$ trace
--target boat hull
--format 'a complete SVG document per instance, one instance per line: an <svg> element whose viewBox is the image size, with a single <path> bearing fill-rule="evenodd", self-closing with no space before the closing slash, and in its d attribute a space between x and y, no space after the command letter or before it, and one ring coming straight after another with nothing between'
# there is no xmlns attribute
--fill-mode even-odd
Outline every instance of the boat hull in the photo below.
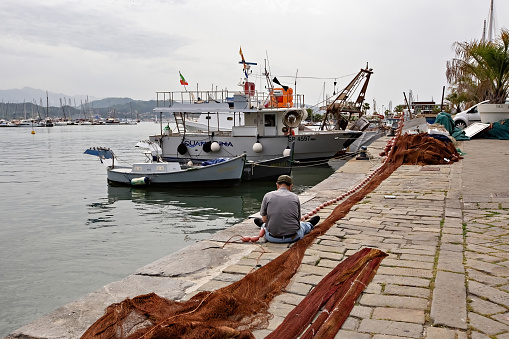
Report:
<svg viewBox="0 0 509 339"><path fill-rule="evenodd" d="M190 159L207 160L219 157L230 157L245 154L247 160L256 161L267 160L281 157L285 149L290 147L294 142L294 155L295 165L305 162L327 160L333 157L338 153L348 148L363 133L359 131L322 131L318 132L302 132L295 136L237 136L217 134L192 133L157 136L150 136L151 141L159 142L162 149L162 158L167 161L178 161L183 162ZM207 149L206 142L217 142L221 148L215 152ZM258 142L262 145L261 150L253 146Z"/></svg>
<svg viewBox="0 0 509 339"><path fill-rule="evenodd" d="M213 186L233 186L240 182L243 171L245 161L244 157L237 157L226 161L206 166L196 167L170 172L156 172L155 168L165 163L155 163L151 164L154 169L150 171L144 170L136 170L136 164L131 167L123 167L115 166L114 168L108 167L107 172L108 183L115 185L133 185L133 180L138 183L145 185L179 187L187 187L192 186L196 187Z"/></svg>
<svg viewBox="0 0 509 339"><path fill-rule="evenodd" d="M250 161L246 161L242 177L242 181L248 181L275 180L281 175L291 175L292 169L292 162L290 156L286 156L273 159L261 161L254 162Z"/></svg>

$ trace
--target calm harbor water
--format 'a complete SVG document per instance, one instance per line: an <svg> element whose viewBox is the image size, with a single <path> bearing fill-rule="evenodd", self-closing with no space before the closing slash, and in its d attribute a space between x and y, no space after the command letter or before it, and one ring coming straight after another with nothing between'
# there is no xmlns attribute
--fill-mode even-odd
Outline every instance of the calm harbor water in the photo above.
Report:
<svg viewBox="0 0 509 339"><path fill-rule="evenodd" d="M133 145L159 131L159 125L145 122L137 125L105 126L58 126L51 128L35 128L35 135L30 134L31 128L0 128L0 143L4 146L0 162L0 318L0 337L61 306L114 281L122 279L147 264L234 224L258 211L264 193L276 187L272 182L244 183L232 189L152 190L124 187L109 187L106 182L105 168L96 157L82 154L86 148L93 146L111 147L121 162L143 161L144 156ZM334 161L326 166L294 169L295 191L299 193L321 181L342 165L342 161Z"/></svg>

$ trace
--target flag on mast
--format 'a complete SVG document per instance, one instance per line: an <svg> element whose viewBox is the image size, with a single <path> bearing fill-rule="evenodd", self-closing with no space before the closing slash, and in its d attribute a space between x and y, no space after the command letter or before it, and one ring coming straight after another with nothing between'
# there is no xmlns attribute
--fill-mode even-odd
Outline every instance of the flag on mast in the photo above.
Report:
<svg viewBox="0 0 509 339"><path fill-rule="evenodd" d="M185 85L184 86L188 85L188 84L185 79L183 75L182 75L180 71L179 70L180 80L181 85Z"/></svg>
<svg viewBox="0 0 509 339"><path fill-rule="evenodd" d="M249 68L249 67L246 62L244 57L243 54L241 47L240 48L239 53L241 57L241 63L242 63L244 68L244 72L246 79L248 78L248 74L247 72Z"/></svg>

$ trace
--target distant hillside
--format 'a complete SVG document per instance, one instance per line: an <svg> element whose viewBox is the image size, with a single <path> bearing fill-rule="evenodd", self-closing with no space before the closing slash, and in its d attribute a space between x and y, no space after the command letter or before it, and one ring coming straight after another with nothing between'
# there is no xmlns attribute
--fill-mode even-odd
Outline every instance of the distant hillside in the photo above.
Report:
<svg viewBox="0 0 509 339"><path fill-rule="evenodd" d="M94 101L90 103L86 106L84 108L85 111L90 110L97 113L101 116L111 116L115 115L117 118L128 117L132 114L141 113L153 113L153 110L156 106L156 100L145 101L137 100L133 100L129 98L106 98L100 100Z"/></svg>
<svg viewBox="0 0 509 339"><path fill-rule="evenodd" d="M95 108L106 108L115 106L119 106L123 105L128 104L134 100L130 98L107 98L103 99L95 100L91 102L89 104Z"/></svg>

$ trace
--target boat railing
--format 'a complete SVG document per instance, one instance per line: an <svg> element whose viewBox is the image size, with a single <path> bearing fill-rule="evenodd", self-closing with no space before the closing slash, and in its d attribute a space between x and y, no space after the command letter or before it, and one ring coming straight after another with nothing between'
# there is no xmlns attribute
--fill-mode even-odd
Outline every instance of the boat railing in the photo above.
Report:
<svg viewBox="0 0 509 339"><path fill-rule="evenodd" d="M300 108L304 107L304 95L281 93L275 90L271 93L252 91L248 93L236 91L220 90L214 91L188 91L166 92L156 92L156 98L157 108L166 107L170 107L174 104L193 104L216 103L227 103L231 109L239 108L238 102L246 104L247 108L253 108L257 109L266 108L284 108L295 107Z"/></svg>

